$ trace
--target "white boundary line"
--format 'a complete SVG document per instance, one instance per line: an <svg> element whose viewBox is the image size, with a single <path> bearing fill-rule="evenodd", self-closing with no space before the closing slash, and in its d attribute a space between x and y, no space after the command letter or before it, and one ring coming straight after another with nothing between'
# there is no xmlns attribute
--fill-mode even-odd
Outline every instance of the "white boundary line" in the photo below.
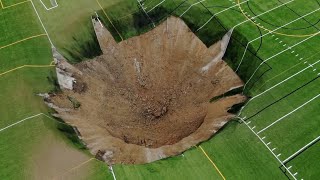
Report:
<svg viewBox="0 0 320 180"><path fill-rule="evenodd" d="M273 122L264 128L262 129L258 132L256 133L259 134L263 132L275 124L282 120L288 116L292 114L300 109L314 100L320 96L320 94L317 95L303 104L298 107L285 115Z"/></svg>
<svg viewBox="0 0 320 180"><path fill-rule="evenodd" d="M196 30L198 31L200 30L205 26L215 17L221 13L222 13L228 10L240 5L241 4L248 2L250 0L246 0L246 1L240 3L229 7L223 10L218 12L211 16L211 18L209 18L209 20L200 27Z"/></svg>
<svg viewBox="0 0 320 180"><path fill-rule="evenodd" d="M292 49L292 48L297 46L306 41L318 35L319 33L320 35L320 31L316 33L301 41L300 41L297 43L291 46L290 46L284 50L283 50L272 56L268 58L259 64L259 65L253 73L249 79L245 84L243 89L244 91L247 85L253 77L260 67L261 65L270 60L278 56L287 51Z"/></svg>
<svg viewBox="0 0 320 180"><path fill-rule="evenodd" d="M32 0L30 0L30 1L37 16L46 34L51 45L52 46L54 46L48 33L41 19L37 10L36 9L34 4Z"/></svg>
<svg viewBox="0 0 320 180"><path fill-rule="evenodd" d="M142 0L137 0L137 1L139 5L147 16L149 18L153 25L154 28L155 26L155 25L153 21L145 10L144 8L140 2Z"/></svg>
<svg viewBox="0 0 320 180"><path fill-rule="evenodd" d="M270 148L261 138L258 134L253 131L247 123L247 122L242 119L243 118L237 117L252 131L265 146L278 161L286 170L293 178L294 180L298 180L297 179L293 173L292 175L292 173L289 168L288 169L285 165L279 158Z"/></svg>
<svg viewBox="0 0 320 180"><path fill-rule="evenodd" d="M117 180L115 174L113 170L113 167L111 166L109 166L109 168L112 174L114 180Z"/></svg>
<svg viewBox="0 0 320 180"><path fill-rule="evenodd" d="M56 120L44 113L38 113L40 114L33 115L25 118L16 122L1 129L0 128L0 133L5 130L12 127L17 125L26 121L42 115L48 118L57 122L58 123L65 124L67 123L60 122Z"/></svg>
<svg viewBox="0 0 320 180"><path fill-rule="evenodd" d="M49 8L45 7L47 6L41 1L43 0L40 0L41 3L48 12L50 10L58 7L58 4L56 0L52 0L56 3L56 5ZM51 0L50 1L51 3Z"/></svg>
<svg viewBox="0 0 320 180"><path fill-rule="evenodd" d="M205 1L206 0L202 0L200 1L190 5L187 10L186 10L178 17L181 17L186 13L194 6L200 3Z"/></svg>
<svg viewBox="0 0 320 180"><path fill-rule="evenodd" d="M30 119L37 117L43 114L44 113L41 113L31 116L28 117L18 121L17 122L5 127L1 129L0 128L0 132L1 132L7 129L19 124Z"/></svg>
<svg viewBox="0 0 320 180"><path fill-rule="evenodd" d="M300 153L310 146L310 145L319 140L320 140L320 136L319 136L306 145L293 154L283 161L284 164L288 162L286 161L288 161L293 157Z"/></svg>
<svg viewBox="0 0 320 180"><path fill-rule="evenodd" d="M320 10L320 8L319 8L315 10L298 18L290 22L275 29L271 31L252 40L247 43L245 50L238 66L235 72L237 72L239 69L242 63L248 48L249 44L261 38L262 37L263 37L276 31L282 28L299 20L315 12Z"/></svg>
<svg viewBox="0 0 320 180"><path fill-rule="evenodd" d="M238 115L239 116L241 115L242 111L249 103L250 102L256 98L262 95L278 86L289 80L298 75L306 70L310 68L314 65L315 65L320 62L320 60L318 60L318 61L312 64L305 68L294 74L282 81L273 86L257 95L253 97L247 102L245 106L242 107Z"/></svg>
<svg viewBox="0 0 320 180"><path fill-rule="evenodd" d="M161 2L156 5L148 11L146 12L148 13L155 9L155 8L159 6L167 0L162 0Z"/></svg>

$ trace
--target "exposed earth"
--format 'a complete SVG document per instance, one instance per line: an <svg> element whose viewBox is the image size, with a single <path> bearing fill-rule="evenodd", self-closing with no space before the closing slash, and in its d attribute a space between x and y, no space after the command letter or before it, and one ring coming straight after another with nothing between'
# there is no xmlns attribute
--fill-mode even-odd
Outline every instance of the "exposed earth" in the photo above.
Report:
<svg viewBox="0 0 320 180"><path fill-rule="evenodd" d="M222 98L211 103L208 101L213 97L221 95L231 90L242 86L243 82L222 59L229 41L231 32L227 33L222 40L207 48L180 18L171 17L152 30L139 36L117 43L106 29L96 18L93 23L103 54L97 58L74 65L69 64L54 49L54 54L57 64L57 70L59 82L62 87L62 92L45 97L47 104L56 110L55 116L60 117L70 124L76 127L91 153L110 164L119 163L146 163L178 154L199 143L208 139L235 115L226 112L234 105L247 100L244 96L238 95Z"/></svg>

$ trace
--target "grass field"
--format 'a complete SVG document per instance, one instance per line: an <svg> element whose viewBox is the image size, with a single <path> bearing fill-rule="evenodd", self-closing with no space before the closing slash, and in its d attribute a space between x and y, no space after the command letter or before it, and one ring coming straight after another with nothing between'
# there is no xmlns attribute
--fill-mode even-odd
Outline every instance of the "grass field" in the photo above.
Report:
<svg viewBox="0 0 320 180"><path fill-rule="evenodd" d="M221 176L202 151L198 148L194 148L184 153L184 155L159 161L146 165L115 165L114 170L117 179L224 179L288 179L319 179L319 141L285 163L292 173L283 173L280 169L281 163L304 146L319 137L319 94L319 48L320 38L316 33L320 32L319 16L319 3L315 0L306 1L300 0L273 0L269 1L253 0L246 2L242 0L217 0L213 1L183 0L145 0L142 6L149 15L149 19L135 0L124 0L116 3L110 0L87 1L79 0L57 1L59 6L48 12L38 0L32 0L54 45L72 62L92 57L101 53L90 25L90 18L96 10L104 23L118 41L140 34L152 28L152 23L157 24L170 14L181 16L204 43L210 45L223 36L229 30L235 26L233 37L225 59L235 71L241 62L238 74L246 81L245 92L252 97L239 115L245 123L239 124L236 120L230 123L210 140L200 145L224 176ZM0 12L0 97L2 104L0 108L0 129L25 118L42 112L47 114L48 110L35 93L50 91L53 87L46 79L54 69L49 65L52 61L50 44L30 2L14 5L24 0L1 0L3 7ZM43 141L43 136L51 133L74 149L75 145L57 130L54 125L46 125L48 118L41 116L0 132L0 150L2 158L0 162L0 177L8 177L8 179L21 179L32 178L29 154L33 153L37 143ZM91 162L70 173L81 175L81 171L89 171L84 179L113 179L106 165L95 161ZM41 67L23 67L25 65L41 65ZM42 1L50 6L49 0ZM256 17L250 22L249 17ZM244 50L248 43L248 51ZM273 151L267 150L266 145ZM21 68L10 72L17 67Z"/></svg>
<svg viewBox="0 0 320 180"><path fill-rule="evenodd" d="M47 81L47 77L54 73L54 69L50 64L52 61L51 46L39 22L30 2L14 5L15 4L23 1L8 1L2 0L2 4L9 8L0 9L0 78L0 96L1 100L0 113L0 152L1 156L0 175L1 179L34 179L34 152L38 151L38 145L45 142L49 142L47 146L52 146L51 142L56 140L62 142L63 148L74 150L74 154L84 154L88 159L91 158L86 151L80 150L75 150L77 146L68 139L58 130L56 122L42 115L31 118L23 122L10 127L8 126L21 120L39 113L48 113L48 110L40 98L35 95L41 92L47 92L53 89L53 85ZM87 179L102 179L101 176L107 177L111 175L104 164L92 161L88 163L90 173L86 174ZM75 161L70 163L70 167L63 167L71 169L80 163ZM52 168L53 171L60 167ZM69 175L74 172L68 172ZM58 178L61 175L56 174Z"/></svg>

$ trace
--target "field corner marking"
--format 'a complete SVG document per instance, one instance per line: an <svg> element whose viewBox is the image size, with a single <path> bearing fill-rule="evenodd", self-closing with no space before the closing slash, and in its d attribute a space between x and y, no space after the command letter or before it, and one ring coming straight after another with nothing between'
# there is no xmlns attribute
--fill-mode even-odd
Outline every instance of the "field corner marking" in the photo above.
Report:
<svg viewBox="0 0 320 180"><path fill-rule="evenodd" d="M226 179L222 173L216 165L212 160L201 146L202 145L197 146L200 148L203 153L211 163L214 167L218 173L219 173L223 180L227 180Z"/></svg>

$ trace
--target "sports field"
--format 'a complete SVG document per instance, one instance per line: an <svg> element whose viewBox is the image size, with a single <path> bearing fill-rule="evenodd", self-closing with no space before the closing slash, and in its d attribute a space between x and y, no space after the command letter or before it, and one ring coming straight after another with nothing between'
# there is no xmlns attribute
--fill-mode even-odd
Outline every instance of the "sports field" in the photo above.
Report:
<svg viewBox="0 0 320 180"><path fill-rule="evenodd" d="M116 2L109 0L56 0L57 6L49 0L1 0L0 19L0 115L0 153L2 158L0 162L0 176L9 179L30 179L42 177L39 167L42 163L37 156L32 156L37 152L49 156L51 152L41 151L43 146L55 146L55 143L44 144L49 140L56 143L75 160L62 167L58 167L65 162L59 160L49 173L47 178L86 179L306 179L316 179L320 178L319 165L320 114L316 111L320 108L319 100L320 52L320 3L316 0L273 0L269 1L255 0L246 1L242 0L146 0L142 1L124 0ZM244 91L251 98L239 113L239 118L231 122L210 140L186 152L180 156L159 161L146 165L115 165L111 172L106 165L95 160L84 150L78 150L81 145L67 138L68 133L63 133L56 122L46 116L49 112L36 93L52 91L54 87L47 79L55 73L52 64L51 43L73 63L101 54L90 24L90 18L96 11L103 22L118 41L146 32L169 15L181 16L205 44L210 45L215 42L232 28L234 32L225 59L233 69L237 71L245 82Z"/></svg>

